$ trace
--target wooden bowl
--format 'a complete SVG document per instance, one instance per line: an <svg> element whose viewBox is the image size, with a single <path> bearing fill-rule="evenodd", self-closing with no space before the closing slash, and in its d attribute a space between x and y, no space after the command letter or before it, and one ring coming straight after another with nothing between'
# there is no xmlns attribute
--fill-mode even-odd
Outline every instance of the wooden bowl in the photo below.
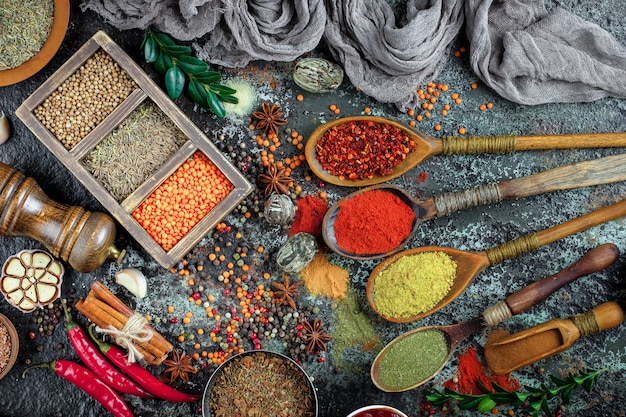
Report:
<svg viewBox="0 0 626 417"><path fill-rule="evenodd" d="M15 363L17 359L19 348L19 338L16 330L13 324L7 317L0 313L0 325L1 325L7 328L11 345L11 349L8 363L4 368L0 369L0 380L6 376L10 371Z"/></svg>
<svg viewBox="0 0 626 417"><path fill-rule="evenodd" d="M17 67L0 71L0 86L8 86L22 81L30 77L38 72L46 65L47 65L58 50L64 38L69 23L70 5L69 0L54 0L54 14L53 21L50 33L39 52L32 58Z"/></svg>

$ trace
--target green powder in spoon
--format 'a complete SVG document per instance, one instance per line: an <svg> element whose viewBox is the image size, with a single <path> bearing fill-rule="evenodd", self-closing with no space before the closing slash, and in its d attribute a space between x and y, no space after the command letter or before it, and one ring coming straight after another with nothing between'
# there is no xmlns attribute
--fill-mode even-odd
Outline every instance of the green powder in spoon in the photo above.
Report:
<svg viewBox="0 0 626 417"><path fill-rule="evenodd" d="M427 329L410 335L390 345L385 353L380 359L378 370L379 381L382 386L395 390L405 390L429 378L437 372L446 361L448 356L448 349L445 334L437 329Z"/></svg>

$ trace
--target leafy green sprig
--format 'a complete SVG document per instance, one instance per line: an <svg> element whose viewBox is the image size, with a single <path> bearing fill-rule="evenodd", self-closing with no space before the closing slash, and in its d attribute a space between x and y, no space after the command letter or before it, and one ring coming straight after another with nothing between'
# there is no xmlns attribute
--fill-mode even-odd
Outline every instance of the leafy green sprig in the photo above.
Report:
<svg viewBox="0 0 626 417"><path fill-rule="evenodd" d="M210 70L207 63L191 55L191 49L186 46L176 44L172 38L165 34L148 28L145 32L142 44L142 49L146 62L153 64L156 71L164 75L167 94L171 99L177 99L182 93L189 79L187 90L189 95L192 100L202 106L210 109L219 117L225 117L226 111L223 102L236 104L239 100L234 96L236 90L224 85L217 83L222 77L220 72Z"/></svg>
<svg viewBox="0 0 626 417"><path fill-rule="evenodd" d="M563 404L568 404L575 389L581 385L588 392L597 381L600 375L609 369L581 371L578 376L570 373L568 378L564 379L553 376L549 376L556 387L550 389L546 384L542 384L537 388L524 386L526 392L508 392L502 387L495 383L491 384L493 391L478 381L480 387L483 393L476 395L462 394L446 387L443 392L438 390L425 391L427 400L433 405L440 406L445 404L452 400L457 401L459 409L476 409L480 412L489 412L499 404L508 404L515 407L522 407L536 417L542 412L548 417L554 417L548 402L559 395Z"/></svg>

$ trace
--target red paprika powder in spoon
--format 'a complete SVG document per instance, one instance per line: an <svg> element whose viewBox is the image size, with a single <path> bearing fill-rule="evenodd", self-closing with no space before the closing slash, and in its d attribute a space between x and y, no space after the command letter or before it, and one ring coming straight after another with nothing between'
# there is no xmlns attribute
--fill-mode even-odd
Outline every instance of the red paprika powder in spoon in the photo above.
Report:
<svg viewBox="0 0 626 417"><path fill-rule="evenodd" d="M340 203L340 208L334 223L334 230L337 244L342 250L359 255L379 254L396 249L410 234L415 216L413 209L392 192L374 189L363 193Z"/></svg>

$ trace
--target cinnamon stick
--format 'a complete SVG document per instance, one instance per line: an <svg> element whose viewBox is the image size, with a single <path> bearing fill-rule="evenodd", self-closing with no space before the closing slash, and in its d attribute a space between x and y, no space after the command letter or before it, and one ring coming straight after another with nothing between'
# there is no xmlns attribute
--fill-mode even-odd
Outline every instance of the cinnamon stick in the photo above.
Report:
<svg viewBox="0 0 626 417"><path fill-rule="evenodd" d="M85 304L83 300L79 300L76 304L75 307L78 311L99 327L104 328L108 328L110 323L111 317L106 315L103 311L99 310L92 304ZM146 350L146 349L141 346L137 346L138 351L141 352L145 361L150 364L157 363L157 357Z"/></svg>
<svg viewBox="0 0 626 417"><path fill-rule="evenodd" d="M91 292L98 298L119 312L128 317L133 315L134 311L115 295L105 286L100 281L95 281L91 287ZM160 350L163 352L168 353L173 349L173 345L159 333L149 325L146 327L153 332L153 336L151 339L150 343L155 345Z"/></svg>
<svg viewBox="0 0 626 417"><path fill-rule="evenodd" d="M119 312L112 307L96 297L90 291L83 304L90 304L94 305L96 309L102 311L109 316L111 321L108 323L116 329L120 330L125 326L128 320L128 317ZM169 352L161 350L158 346L150 342L153 337L149 341L145 342L134 341L135 346L140 346L153 355L158 360L164 360ZM148 328L147 330L152 332L153 336L156 333ZM108 326L102 328L108 328Z"/></svg>

